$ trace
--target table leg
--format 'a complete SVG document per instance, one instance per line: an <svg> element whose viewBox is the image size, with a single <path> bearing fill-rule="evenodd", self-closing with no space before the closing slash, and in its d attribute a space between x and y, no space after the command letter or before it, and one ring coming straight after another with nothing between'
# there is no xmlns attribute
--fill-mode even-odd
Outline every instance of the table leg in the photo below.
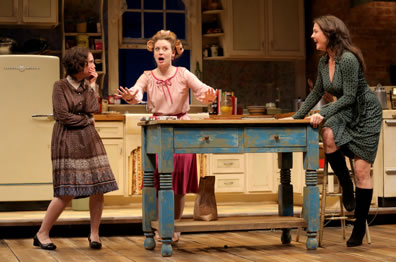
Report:
<svg viewBox="0 0 396 262"><path fill-rule="evenodd" d="M154 234L151 226L151 222L157 220L157 211L156 204L157 206L156 190L154 187L154 172L144 172L144 186L142 190L142 204L143 210L142 208L143 217L142 226L144 234L146 238L144 242L144 248L151 250L155 248L156 244L155 240L153 238Z"/></svg>
<svg viewBox="0 0 396 262"><path fill-rule="evenodd" d="M160 185L158 205L159 205L159 233L162 240L161 254L166 257L172 255L172 249L171 242L174 230L174 194L172 188L172 173L160 173Z"/></svg>
<svg viewBox="0 0 396 262"><path fill-rule="evenodd" d="M280 179L281 183L278 188L278 201L279 203L278 208L278 212L279 216L293 216L294 211L293 210L293 187L291 184L291 173L290 169L292 168L292 153L278 153L278 166L280 169ZM283 244L288 244L291 242L291 238L290 229L286 228L287 229L282 229L282 233L281 240Z"/></svg>
<svg viewBox="0 0 396 262"><path fill-rule="evenodd" d="M317 172L314 170L306 170L306 186L304 189L304 217L307 222L307 239L306 246L308 250L314 250L318 247L318 242L316 238L318 230L320 217L319 210L319 206L320 202L319 197L319 189L317 186Z"/></svg>

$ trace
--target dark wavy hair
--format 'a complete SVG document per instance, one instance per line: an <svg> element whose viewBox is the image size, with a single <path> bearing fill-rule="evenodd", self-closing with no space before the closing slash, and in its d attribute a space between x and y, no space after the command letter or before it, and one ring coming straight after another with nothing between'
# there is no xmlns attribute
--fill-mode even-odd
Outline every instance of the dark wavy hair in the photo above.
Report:
<svg viewBox="0 0 396 262"><path fill-rule="evenodd" d="M364 60L361 50L352 44L352 42L349 31L344 22L338 18L334 16L330 15L325 15L314 19L314 23L318 24L321 29L326 36L328 40L327 49L334 51L336 56L340 57L345 50L352 52L356 56L360 63L364 71L366 70L366 66Z"/></svg>
<svg viewBox="0 0 396 262"><path fill-rule="evenodd" d="M87 48L79 47L75 46L65 51L65 54L63 58L63 65L66 71L66 75L68 75L72 76L78 73L83 71L88 59L88 54L89 56L90 50Z"/></svg>

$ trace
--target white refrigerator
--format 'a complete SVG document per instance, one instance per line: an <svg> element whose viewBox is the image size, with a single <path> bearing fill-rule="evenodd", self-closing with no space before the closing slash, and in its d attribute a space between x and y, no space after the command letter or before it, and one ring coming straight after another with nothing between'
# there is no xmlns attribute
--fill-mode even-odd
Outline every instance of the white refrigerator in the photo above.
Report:
<svg viewBox="0 0 396 262"><path fill-rule="evenodd" d="M1 94L0 109L2 123L0 129L0 202L9 201L28 201L51 200L53 195L52 184L51 137L54 121L52 117L52 90L54 82L60 78L59 58L52 56L30 55L0 55L0 86Z"/></svg>

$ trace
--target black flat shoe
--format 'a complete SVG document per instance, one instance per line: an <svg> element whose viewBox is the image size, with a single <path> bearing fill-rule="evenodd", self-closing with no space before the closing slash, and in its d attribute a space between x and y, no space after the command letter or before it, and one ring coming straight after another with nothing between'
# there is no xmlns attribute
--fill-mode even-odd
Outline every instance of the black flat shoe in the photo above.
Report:
<svg viewBox="0 0 396 262"><path fill-rule="evenodd" d="M89 235L88 239L90 247L90 248L95 249L101 249L102 247L102 243L95 241L91 241L90 237Z"/></svg>
<svg viewBox="0 0 396 262"><path fill-rule="evenodd" d="M44 244L41 243L38 238L36 234L33 239L33 245L36 246L40 247L41 249L48 250L54 250L56 249L56 245L52 243Z"/></svg>

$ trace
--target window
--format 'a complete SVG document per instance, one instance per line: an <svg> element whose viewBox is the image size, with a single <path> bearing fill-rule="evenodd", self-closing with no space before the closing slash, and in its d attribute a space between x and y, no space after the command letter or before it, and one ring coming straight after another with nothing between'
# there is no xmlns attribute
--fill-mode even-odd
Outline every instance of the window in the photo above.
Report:
<svg viewBox="0 0 396 262"><path fill-rule="evenodd" d="M145 45L148 39L149 39L158 31L162 29L173 31L179 39L185 42L187 37L186 26L186 9L183 0L123 0L121 31L122 36L121 43L124 44L141 44Z"/></svg>

